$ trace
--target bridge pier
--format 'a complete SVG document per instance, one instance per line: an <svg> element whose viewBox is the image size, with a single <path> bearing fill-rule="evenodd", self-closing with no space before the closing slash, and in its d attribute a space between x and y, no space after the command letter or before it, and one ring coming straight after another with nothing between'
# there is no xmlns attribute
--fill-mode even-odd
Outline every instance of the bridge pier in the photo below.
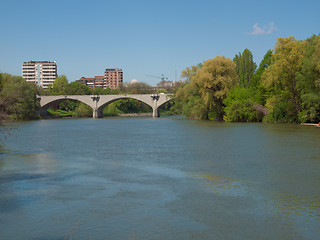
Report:
<svg viewBox="0 0 320 240"><path fill-rule="evenodd" d="M157 118L160 117L159 109L157 107L153 107L153 116L152 114L153 118Z"/></svg>
<svg viewBox="0 0 320 240"><path fill-rule="evenodd" d="M103 111L98 109L93 109L93 118L103 118Z"/></svg>
<svg viewBox="0 0 320 240"><path fill-rule="evenodd" d="M153 101L153 107L152 105L153 113L153 118L157 118L160 117L159 111L158 108L158 101L160 97L159 94L152 94L151 97Z"/></svg>

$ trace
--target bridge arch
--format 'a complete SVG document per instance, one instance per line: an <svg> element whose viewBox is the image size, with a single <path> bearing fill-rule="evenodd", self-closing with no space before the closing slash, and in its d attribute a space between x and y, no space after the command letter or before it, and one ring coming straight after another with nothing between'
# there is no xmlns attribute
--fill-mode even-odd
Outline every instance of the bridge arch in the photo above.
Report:
<svg viewBox="0 0 320 240"><path fill-rule="evenodd" d="M42 106L41 107L41 108L46 110L51 107L51 106L55 104L60 103L66 100L70 100L80 102L85 104L92 108L87 102L82 101L78 99L68 98L59 98L61 99L57 99L47 103L46 105Z"/></svg>
<svg viewBox="0 0 320 240"><path fill-rule="evenodd" d="M63 101L70 100L80 102L88 106L94 110L94 106L92 104L92 99L91 101L86 97L75 95L60 95L58 96L37 96L37 98L41 100L40 101L41 110L40 114L44 116L47 115L47 111L52 105L63 102Z"/></svg>
<svg viewBox="0 0 320 240"><path fill-rule="evenodd" d="M124 96L120 96L117 98L113 98L115 99L108 100L100 105L97 110L98 110L98 113L100 117L102 113L103 115L103 109L109 105L110 104L119 100L128 99L136 100L142 103L143 103L148 106L152 109L153 109L153 106L149 103L144 101L137 97L130 97Z"/></svg>
<svg viewBox="0 0 320 240"><path fill-rule="evenodd" d="M159 117L158 107L161 106L172 99L171 95L165 94L123 94L121 95L71 95L49 96L37 96L40 101L40 105L42 109L42 112L47 110L49 106L56 102L60 102L66 100L75 100L83 103L89 106L93 109L93 118L99 118L103 117L102 111L104 107L113 102L122 99L134 99L142 102L150 106L153 110L153 117Z"/></svg>

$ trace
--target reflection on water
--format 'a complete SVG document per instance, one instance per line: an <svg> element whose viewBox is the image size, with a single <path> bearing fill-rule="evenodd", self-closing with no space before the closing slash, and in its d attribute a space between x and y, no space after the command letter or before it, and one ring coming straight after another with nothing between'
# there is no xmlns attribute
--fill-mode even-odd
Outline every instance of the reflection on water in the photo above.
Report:
<svg viewBox="0 0 320 240"><path fill-rule="evenodd" d="M286 216L297 215L305 217L306 219L311 218L316 220L320 222L320 195L318 192L316 196L306 196L290 195L283 193L273 194L274 203L275 207L279 209L280 213Z"/></svg>
<svg viewBox="0 0 320 240"><path fill-rule="evenodd" d="M317 144L320 133L319 129L293 125L235 124L188 120L181 118L153 118L136 118L78 119L34 121L16 124L21 130L9 138L6 147L0 148L0 239L63 239L66 235L75 239L260 239L320 239L320 201L320 149Z"/></svg>
<svg viewBox="0 0 320 240"><path fill-rule="evenodd" d="M217 175L214 175L207 173L208 174L198 175L198 177L202 177L205 181L205 183L207 186L208 190L217 194L226 195L231 195L238 196L248 194L248 187L245 186L238 181L233 180L233 179Z"/></svg>

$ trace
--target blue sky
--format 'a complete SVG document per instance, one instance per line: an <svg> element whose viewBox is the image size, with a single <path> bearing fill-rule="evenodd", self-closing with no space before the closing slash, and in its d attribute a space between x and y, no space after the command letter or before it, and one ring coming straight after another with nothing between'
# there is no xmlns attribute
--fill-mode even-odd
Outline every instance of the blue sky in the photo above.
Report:
<svg viewBox="0 0 320 240"><path fill-rule="evenodd" d="M278 37L294 36L297 40L304 40L311 36L320 33L320 0L291 1L273 0L264 1L202 0L193 1L185 0L178 0L144 1L140 0L122 1L102 1L96 0L86 1L76 0L34 1L0 0L1 5L0 24L0 71L10 73L14 75L21 75L21 66L23 62L31 60L44 60L57 61L59 75L65 74L70 82L83 77L92 77L96 75L103 75L105 68L122 68L124 72L124 81L128 82L133 79L153 85L161 80L147 75L159 76L163 74L171 80L179 79L182 70L189 66L194 65L217 56L223 56L232 58L247 47L253 54L255 62L259 64L267 50L272 49Z"/></svg>

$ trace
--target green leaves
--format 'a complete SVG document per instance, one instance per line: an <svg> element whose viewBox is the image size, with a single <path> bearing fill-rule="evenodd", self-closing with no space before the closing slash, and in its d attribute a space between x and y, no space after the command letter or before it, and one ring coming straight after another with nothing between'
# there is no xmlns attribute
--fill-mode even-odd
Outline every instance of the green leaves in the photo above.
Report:
<svg viewBox="0 0 320 240"><path fill-rule="evenodd" d="M0 94L0 107L5 115L6 115L11 119L15 120L22 119L34 119L37 117L36 113L40 108L39 104L36 98L36 92L34 87L28 83L21 77L17 76L13 76L9 74L3 74L3 85Z"/></svg>
<svg viewBox="0 0 320 240"><path fill-rule="evenodd" d="M209 114L218 120L222 120L223 116L223 106L224 108L223 100L227 95L228 92L236 83L237 76L235 70L235 63L230 59L223 57L216 57L216 58L205 61L201 68L194 67L192 72L189 67L182 73L188 73L190 83L188 82L178 90L176 96L182 107L182 111L183 115L193 118L200 119L209 119Z"/></svg>
<svg viewBox="0 0 320 240"><path fill-rule="evenodd" d="M49 90L50 94L55 95L67 95L69 92L69 83L67 77L65 75L61 75L56 78L52 86L49 86Z"/></svg>
<svg viewBox="0 0 320 240"><path fill-rule="evenodd" d="M250 50L246 49L245 49L242 54L240 52L239 55L236 54L234 59L233 60L236 64L236 71L239 77L239 80L240 86L245 87L249 87L251 84L252 79L256 68L256 64L253 60L253 56Z"/></svg>

